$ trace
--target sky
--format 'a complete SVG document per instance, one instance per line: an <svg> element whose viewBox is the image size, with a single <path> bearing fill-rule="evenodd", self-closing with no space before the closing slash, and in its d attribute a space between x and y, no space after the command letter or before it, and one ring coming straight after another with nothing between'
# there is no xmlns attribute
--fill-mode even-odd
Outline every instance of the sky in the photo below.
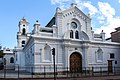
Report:
<svg viewBox="0 0 120 80"><path fill-rule="evenodd" d="M38 20L41 25L42 26L44 27L50 20L54 15L57 7L59 7L63 10L69 8L71 3L76 3L78 8L86 14L90 14L92 19L91 26L94 31L94 33L99 33L103 30L106 34L106 38L110 37L110 33L114 31L115 28L120 26L120 0L0 0L0 44L2 47L11 48L15 48L13 47L17 46L17 35L16 35L19 30L18 24L20 20L24 17L27 19L30 24L29 25L29 32L31 32L33 28L33 26L36 20Z"/></svg>

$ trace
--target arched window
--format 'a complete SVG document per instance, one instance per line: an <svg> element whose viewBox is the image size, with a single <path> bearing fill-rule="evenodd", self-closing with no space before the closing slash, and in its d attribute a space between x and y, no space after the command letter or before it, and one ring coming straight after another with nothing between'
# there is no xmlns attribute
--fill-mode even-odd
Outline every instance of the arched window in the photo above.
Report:
<svg viewBox="0 0 120 80"><path fill-rule="evenodd" d="M23 39L22 43L22 47L26 46L25 45L25 41Z"/></svg>
<svg viewBox="0 0 120 80"><path fill-rule="evenodd" d="M22 26L25 27L25 25Z"/></svg>
<svg viewBox="0 0 120 80"><path fill-rule="evenodd" d="M73 31L71 29L70 34L70 38L73 38Z"/></svg>
<svg viewBox="0 0 120 80"><path fill-rule="evenodd" d="M14 58L12 56L10 59L10 63L14 63Z"/></svg>
<svg viewBox="0 0 120 80"><path fill-rule="evenodd" d="M77 30L75 33L75 38L78 39L79 39L79 34Z"/></svg>
<svg viewBox="0 0 120 80"><path fill-rule="evenodd" d="M26 31L25 28L23 28L22 33L22 35L25 35Z"/></svg>
<svg viewBox="0 0 120 80"><path fill-rule="evenodd" d="M51 61L51 49L49 45L46 45L44 49L44 60L49 61Z"/></svg>

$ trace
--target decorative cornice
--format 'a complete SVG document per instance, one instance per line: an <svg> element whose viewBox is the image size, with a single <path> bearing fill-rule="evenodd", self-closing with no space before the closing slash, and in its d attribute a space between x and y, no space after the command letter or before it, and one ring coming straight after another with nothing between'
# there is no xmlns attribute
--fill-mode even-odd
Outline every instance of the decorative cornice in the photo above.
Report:
<svg viewBox="0 0 120 80"><path fill-rule="evenodd" d="M120 43L114 42L105 42L95 41L91 41L90 44L95 44L106 45L110 45L115 46L113 45L120 46Z"/></svg>

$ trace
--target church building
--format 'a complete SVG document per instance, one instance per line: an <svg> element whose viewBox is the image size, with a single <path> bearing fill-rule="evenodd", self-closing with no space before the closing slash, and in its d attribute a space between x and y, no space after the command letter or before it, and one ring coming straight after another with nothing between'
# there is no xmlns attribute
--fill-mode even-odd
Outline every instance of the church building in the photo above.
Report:
<svg viewBox="0 0 120 80"><path fill-rule="evenodd" d="M100 34L95 34L91 27L91 19L89 14L87 15L82 12L77 6L77 5L73 3L69 8L65 10L61 10L58 6L56 9L55 15L53 17L47 25L43 27L40 24L37 20L33 26L35 28L31 31L33 32L28 32L29 24L29 22L23 17L19 22L19 32L17 32L17 45L14 50L15 50L15 66L16 66L19 66L19 68L24 70L31 71L31 68L26 68L31 66L35 68L33 68L33 72L42 72L44 67L46 67L48 72L54 71L53 70L53 60L52 49L55 48L55 63L57 67L60 71L64 71L66 67L69 71L76 70L82 71L85 67L108 67L110 71L115 66L120 66L120 43L107 41L105 38L105 32L103 31L102 30ZM17 67L16 68L17 71Z"/></svg>

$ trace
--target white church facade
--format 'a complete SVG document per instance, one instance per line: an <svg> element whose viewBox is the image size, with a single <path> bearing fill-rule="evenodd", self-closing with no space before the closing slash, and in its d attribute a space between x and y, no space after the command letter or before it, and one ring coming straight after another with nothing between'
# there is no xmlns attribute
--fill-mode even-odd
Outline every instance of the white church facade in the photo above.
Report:
<svg viewBox="0 0 120 80"><path fill-rule="evenodd" d="M24 18L21 19L19 23L19 31L17 34L17 47L15 47L15 66L19 65L19 67L28 67L32 66L34 67L33 71L36 72L42 72L44 67L48 67L48 71L53 71L53 62L52 49L55 48L55 63L57 67L61 67L61 69L58 69L64 71L64 67L65 69L66 67L70 70L78 70L82 71L84 66L85 67L107 67L111 69L115 66L120 66L120 43L110 42L111 41L106 41L105 36L105 34L102 30L100 34L95 34L93 30L92 32L91 25L91 20L90 15L85 15L82 11L77 8L75 4L71 4L71 6L67 9L62 11L60 8L57 8L54 16L50 21L45 27L41 27L40 23L37 20L35 24L34 23L34 28L32 32L28 32L29 24L29 22ZM32 70L29 68L20 68L28 71ZM41 67L38 70L37 66Z"/></svg>

